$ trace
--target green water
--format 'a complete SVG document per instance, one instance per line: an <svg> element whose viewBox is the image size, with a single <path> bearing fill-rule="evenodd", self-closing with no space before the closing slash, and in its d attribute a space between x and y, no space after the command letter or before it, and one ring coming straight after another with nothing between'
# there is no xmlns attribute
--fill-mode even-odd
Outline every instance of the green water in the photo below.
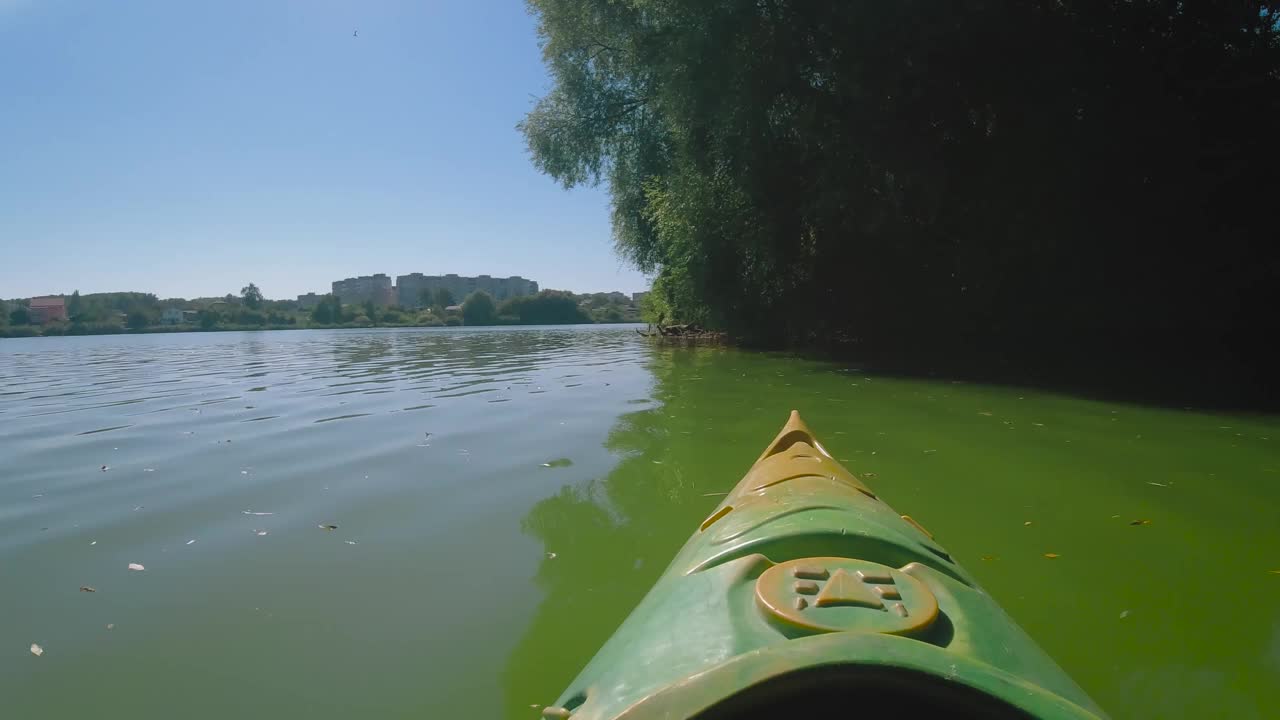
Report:
<svg viewBox="0 0 1280 720"><path fill-rule="evenodd" d="M655 349L626 328L294 332L29 339L0 342L0 715L7 717L533 717L563 689L654 581L680 545L796 407L831 450L894 507L919 519L1094 698L1116 718L1273 716L1280 678L1280 536L1280 423L1277 419L1112 404L1019 389L892 379L824 363L723 349Z"/></svg>

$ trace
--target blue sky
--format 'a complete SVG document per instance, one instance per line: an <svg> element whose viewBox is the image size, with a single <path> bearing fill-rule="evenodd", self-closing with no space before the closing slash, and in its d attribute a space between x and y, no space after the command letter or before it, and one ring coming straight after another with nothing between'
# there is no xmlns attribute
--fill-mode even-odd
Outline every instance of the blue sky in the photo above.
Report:
<svg viewBox="0 0 1280 720"><path fill-rule="evenodd" d="M255 281L272 299L327 289L333 279L376 272L523 275L550 289L642 291L648 282L614 255L604 188L567 191L533 169L515 124L551 83L541 63L533 23L521 0L111 0L0 0L0 298L63 292L148 291L163 297L221 295Z"/></svg>

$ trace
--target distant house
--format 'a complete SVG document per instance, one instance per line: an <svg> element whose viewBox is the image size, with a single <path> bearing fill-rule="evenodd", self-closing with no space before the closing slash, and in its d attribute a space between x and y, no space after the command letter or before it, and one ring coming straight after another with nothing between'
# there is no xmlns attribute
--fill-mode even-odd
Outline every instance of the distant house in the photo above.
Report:
<svg viewBox="0 0 1280 720"><path fill-rule="evenodd" d="M32 324L42 324L54 321L66 321L67 317L65 298L61 296L44 296L30 298L29 312Z"/></svg>
<svg viewBox="0 0 1280 720"><path fill-rule="evenodd" d="M455 304L453 305L449 305L445 307L445 312L461 312L463 308L461 304Z"/></svg>
<svg viewBox="0 0 1280 720"><path fill-rule="evenodd" d="M160 323L166 325L172 325L195 322L197 314L194 310L185 310L174 307L170 307L161 312Z"/></svg>

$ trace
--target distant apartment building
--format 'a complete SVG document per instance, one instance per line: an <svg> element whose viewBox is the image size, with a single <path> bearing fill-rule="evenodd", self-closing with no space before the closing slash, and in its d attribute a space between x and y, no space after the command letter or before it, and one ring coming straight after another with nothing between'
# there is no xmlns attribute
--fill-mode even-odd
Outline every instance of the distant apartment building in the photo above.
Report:
<svg viewBox="0 0 1280 720"><path fill-rule="evenodd" d="M448 289L456 302L461 302L471 293L478 290L486 292L499 302L516 297L536 294L539 289L538 282L518 276L496 278L486 275L471 277L448 274L441 276L428 276L421 273L413 273L396 277L396 287L399 305L408 308L420 307L424 304L421 299L425 290L432 293L441 288Z"/></svg>
<svg viewBox="0 0 1280 720"><path fill-rule="evenodd" d="M320 300L323 296L317 294L317 293L312 292L297 296L297 301L298 309L303 310L309 310L314 308L318 305Z"/></svg>
<svg viewBox="0 0 1280 720"><path fill-rule="evenodd" d="M67 312L64 296L43 296L31 298L28 310L30 318L32 324L42 324L54 321L67 321Z"/></svg>
<svg viewBox="0 0 1280 720"><path fill-rule="evenodd" d="M389 305L394 303L395 299L390 277L383 273L373 275L350 278L332 282L332 293L340 298L343 303L352 304L357 304L371 301L379 305Z"/></svg>

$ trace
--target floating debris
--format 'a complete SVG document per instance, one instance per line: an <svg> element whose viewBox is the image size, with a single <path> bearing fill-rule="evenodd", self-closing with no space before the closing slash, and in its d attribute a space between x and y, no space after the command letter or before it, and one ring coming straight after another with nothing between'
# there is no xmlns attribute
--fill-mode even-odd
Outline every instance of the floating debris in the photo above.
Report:
<svg viewBox="0 0 1280 720"><path fill-rule="evenodd" d="M1024 522L1024 526L1030 526L1034 523L1033 522L1029 520Z"/></svg>
<svg viewBox="0 0 1280 720"><path fill-rule="evenodd" d="M90 546L95 546L97 543L97 541L95 540L89 543Z"/></svg>
<svg viewBox="0 0 1280 720"><path fill-rule="evenodd" d="M145 468L144 467L143 472L153 472L155 471L154 468Z"/></svg>
<svg viewBox="0 0 1280 720"><path fill-rule="evenodd" d="M260 530L256 529L252 531L258 536L265 536L269 534L269 530Z"/></svg>
<svg viewBox="0 0 1280 720"><path fill-rule="evenodd" d="M982 416L986 416L989 417L993 416L993 413L989 411L981 411L977 413Z"/></svg>
<svg viewBox="0 0 1280 720"><path fill-rule="evenodd" d="M39 644L33 643L30 647L30 653L38 657L43 655L44 650Z"/></svg>
<svg viewBox="0 0 1280 720"><path fill-rule="evenodd" d="M114 629L115 625L114 623L109 623L105 626L107 630L111 630Z"/></svg>
<svg viewBox="0 0 1280 720"><path fill-rule="evenodd" d="M542 467L553 468L567 467L573 464L572 460L568 458L557 458L541 464Z"/></svg>
<svg viewBox="0 0 1280 720"><path fill-rule="evenodd" d="M724 496L728 494L727 492L714 492L710 493L703 493L702 496L705 497L720 496Z"/></svg>
<svg viewBox="0 0 1280 720"><path fill-rule="evenodd" d="M104 472L108 470L110 468L106 465L102 465L100 469L100 470Z"/></svg>
<svg viewBox="0 0 1280 720"><path fill-rule="evenodd" d="M358 541L352 540L346 540L345 543L349 545L356 545Z"/></svg>
<svg viewBox="0 0 1280 720"><path fill-rule="evenodd" d="M90 586L80 586L80 592L96 593L96 589Z"/></svg>
<svg viewBox="0 0 1280 720"><path fill-rule="evenodd" d="M1150 525L1153 522L1149 519L1140 519L1129 522L1129 525L1134 526Z"/></svg>
<svg viewBox="0 0 1280 720"><path fill-rule="evenodd" d="M984 561L991 561L998 560L1000 556L990 555L985 555L980 558Z"/></svg>
<svg viewBox="0 0 1280 720"><path fill-rule="evenodd" d="M35 499L38 499L43 497L43 494L37 494L32 496L34 500Z"/></svg>
<svg viewBox="0 0 1280 720"><path fill-rule="evenodd" d="M254 516L270 516L275 514L272 512L255 512L247 509L244 511L242 511L242 514Z"/></svg>
<svg viewBox="0 0 1280 720"><path fill-rule="evenodd" d="M1128 610L1123 610L1120 614L1120 616L1119 616L1121 620L1125 619L1130 615L1130 611Z"/></svg>
<svg viewBox="0 0 1280 720"><path fill-rule="evenodd" d="M128 563L128 570L133 571L144 571L145 567L141 564L135 563Z"/></svg>
<svg viewBox="0 0 1280 720"><path fill-rule="evenodd" d="M1171 483L1167 484L1151 481L1147 481L1146 484L1159 487L1164 487L1166 488L1171 486Z"/></svg>
<svg viewBox="0 0 1280 720"><path fill-rule="evenodd" d="M188 546L193 544L197 541L195 539L191 539L186 542L186 546L187 544Z"/></svg>
<svg viewBox="0 0 1280 720"><path fill-rule="evenodd" d="M557 557L557 553L553 552L547 552L546 555L547 559L554 559Z"/></svg>
<svg viewBox="0 0 1280 720"><path fill-rule="evenodd" d="M928 449L923 451L924 454L932 454L937 452L937 450L935 449Z"/></svg>
<svg viewBox="0 0 1280 720"><path fill-rule="evenodd" d="M319 524L318 527L327 531L330 531L338 529L338 526L334 524Z"/></svg>
<svg viewBox="0 0 1280 720"><path fill-rule="evenodd" d="M1062 556L1057 553L1044 553L1043 556L1048 559L1056 559Z"/></svg>

